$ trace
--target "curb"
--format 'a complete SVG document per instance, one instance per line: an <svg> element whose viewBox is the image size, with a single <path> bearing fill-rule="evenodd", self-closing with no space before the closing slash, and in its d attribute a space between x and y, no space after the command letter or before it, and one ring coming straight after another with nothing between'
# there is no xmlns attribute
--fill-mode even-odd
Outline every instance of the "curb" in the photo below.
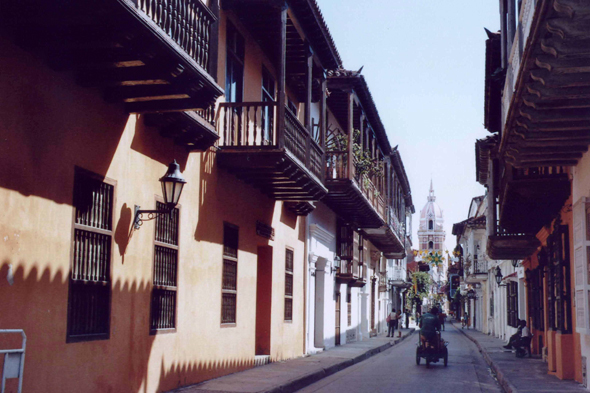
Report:
<svg viewBox="0 0 590 393"><path fill-rule="evenodd" d="M506 393L517 393L518 391L505 377L503 373L494 362L489 355L486 349L482 347L480 343L474 338L469 335L462 330L464 329L460 329L452 322L452 326L470 340L475 343L475 344L487 363L495 374L499 384Z"/></svg>
<svg viewBox="0 0 590 393"><path fill-rule="evenodd" d="M290 393L301 389L318 381L363 361L388 349L400 343L410 336L416 331L413 327L408 334L375 348L369 349L364 353L352 359L346 360L331 366L300 377L294 380L289 381L279 386L258 392L259 393Z"/></svg>

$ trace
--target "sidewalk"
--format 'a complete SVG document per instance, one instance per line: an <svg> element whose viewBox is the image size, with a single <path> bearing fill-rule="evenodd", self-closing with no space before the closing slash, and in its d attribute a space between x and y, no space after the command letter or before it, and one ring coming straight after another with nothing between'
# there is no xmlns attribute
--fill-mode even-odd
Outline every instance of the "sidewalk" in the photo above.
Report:
<svg viewBox="0 0 590 393"><path fill-rule="evenodd" d="M452 325L474 342L490 367L495 374L499 383L507 393L542 392L588 392L581 384L571 380L561 380L554 376L547 374L547 364L537 357L529 358L527 354L526 358L517 359L513 351L504 349L505 342L493 336L487 335L473 329L462 329L459 322L453 320Z"/></svg>
<svg viewBox="0 0 590 393"><path fill-rule="evenodd" d="M206 381L198 384L176 389L168 393L198 393L221 392L228 393L239 392L252 393L257 392L274 393L293 392L326 377L362 361L387 349L405 339L413 333L414 329L401 329L402 333L402 338L387 338L385 334L329 349L318 354L270 364Z"/></svg>

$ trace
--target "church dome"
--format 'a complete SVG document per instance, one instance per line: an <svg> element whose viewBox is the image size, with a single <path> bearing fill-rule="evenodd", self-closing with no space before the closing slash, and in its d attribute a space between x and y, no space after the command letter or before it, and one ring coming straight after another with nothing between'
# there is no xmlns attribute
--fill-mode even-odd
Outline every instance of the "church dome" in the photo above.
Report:
<svg viewBox="0 0 590 393"><path fill-rule="evenodd" d="M421 210L420 213L420 230L442 230L444 221L443 212L439 205L436 202L436 197L434 193L432 182L431 183L429 195L427 198L427 202ZM432 219L433 227L430 227L429 223Z"/></svg>

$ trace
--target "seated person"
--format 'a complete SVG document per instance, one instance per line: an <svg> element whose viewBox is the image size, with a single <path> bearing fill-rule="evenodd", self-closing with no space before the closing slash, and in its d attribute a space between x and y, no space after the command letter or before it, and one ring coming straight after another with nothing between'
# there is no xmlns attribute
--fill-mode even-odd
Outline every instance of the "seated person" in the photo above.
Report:
<svg viewBox="0 0 590 393"><path fill-rule="evenodd" d="M515 345L521 338L521 337L525 337L523 334L523 330L526 328L526 336L530 336L530 332L528 328L529 327L526 327L526 321L524 320L520 320L519 319L518 324L517 332L511 336L507 345L503 346L504 348L509 349L513 349Z"/></svg>
<svg viewBox="0 0 590 393"><path fill-rule="evenodd" d="M423 347L428 343L430 343L430 345L437 346L436 338L438 337L438 333L441 329L440 321L437 315L439 311L437 307L433 307L430 312L426 313L421 317L419 322L420 332L420 336Z"/></svg>

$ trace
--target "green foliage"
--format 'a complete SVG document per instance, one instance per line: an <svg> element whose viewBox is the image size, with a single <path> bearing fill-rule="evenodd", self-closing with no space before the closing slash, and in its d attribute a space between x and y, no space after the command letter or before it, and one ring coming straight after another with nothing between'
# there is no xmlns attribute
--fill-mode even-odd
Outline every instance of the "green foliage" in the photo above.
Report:
<svg viewBox="0 0 590 393"><path fill-rule="evenodd" d="M429 290L431 282L431 278L428 272L423 272L417 271L412 274L412 281L414 284L413 291L421 300L429 295Z"/></svg>
<svg viewBox="0 0 590 393"><path fill-rule="evenodd" d="M367 149L363 150L360 143L360 130L356 129L354 131L353 138L354 142L352 148L355 159L354 165L356 174L359 179L366 175L370 177L383 177L384 169L384 162L380 161L376 158L372 158L371 152ZM334 139L334 143L330 146L329 150L339 150L344 151L348 149L348 136L341 134L337 134Z"/></svg>

